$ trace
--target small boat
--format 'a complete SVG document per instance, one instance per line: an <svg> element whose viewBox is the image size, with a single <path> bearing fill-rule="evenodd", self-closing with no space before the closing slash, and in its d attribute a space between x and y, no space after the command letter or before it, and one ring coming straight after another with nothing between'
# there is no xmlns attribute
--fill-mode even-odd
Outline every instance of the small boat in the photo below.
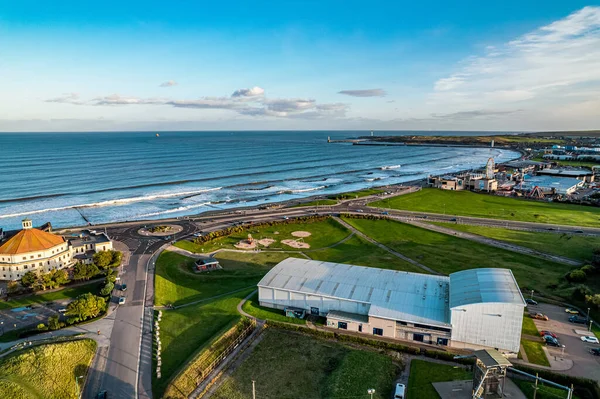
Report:
<svg viewBox="0 0 600 399"><path fill-rule="evenodd" d="M160 137L161 136L157 133L156 132L156 137Z"/></svg>
<svg viewBox="0 0 600 399"><path fill-rule="evenodd" d="M384 170L389 170L398 169L402 166L400 165L393 165L389 166L383 166L379 169Z"/></svg>

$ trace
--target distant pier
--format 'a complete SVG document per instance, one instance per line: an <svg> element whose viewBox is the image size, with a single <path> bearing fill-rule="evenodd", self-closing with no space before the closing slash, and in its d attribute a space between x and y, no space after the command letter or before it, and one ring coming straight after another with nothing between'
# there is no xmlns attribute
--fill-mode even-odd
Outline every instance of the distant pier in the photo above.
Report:
<svg viewBox="0 0 600 399"><path fill-rule="evenodd" d="M336 140L332 140L328 135L327 142L328 143L352 143L354 144L366 141L369 141L366 139L348 139Z"/></svg>

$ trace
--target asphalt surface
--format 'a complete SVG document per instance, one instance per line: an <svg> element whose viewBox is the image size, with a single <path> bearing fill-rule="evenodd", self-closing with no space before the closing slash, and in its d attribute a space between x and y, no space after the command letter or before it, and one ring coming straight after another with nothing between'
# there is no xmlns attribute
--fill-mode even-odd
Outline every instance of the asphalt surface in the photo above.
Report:
<svg viewBox="0 0 600 399"><path fill-rule="evenodd" d="M147 281L153 281L148 274L148 267L153 272L154 261L151 256L170 241L182 239L196 232L207 232L219 230L243 222L257 222L275 220L281 218L314 215L337 215L341 213L350 213L380 215L385 212L391 217L401 220L440 221L535 231L592 235L600 235L600 228L557 225L437 214L374 208L365 205L374 198L363 198L344 202L335 206L305 207L301 208L251 209L215 212L201 216L149 221L131 222L93 226L97 229L105 228L110 238L124 243L131 254L128 265L124 267L120 275L121 281L127 284L128 290L124 293L116 291L115 302L121 294L126 296L126 303L117 307L114 313L114 324L110 338L110 345L99 352L98 356L101 360L94 363L84 393L84 397L93 399L100 390L107 390L112 397L121 398L151 398L152 354L151 320L153 301L153 285ZM145 225L159 223L175 224L182 227L182 231L167 239L160 237L150 237L139 234L138 230ZM400 188L393 195L412 192L407 188Z"/></svg>

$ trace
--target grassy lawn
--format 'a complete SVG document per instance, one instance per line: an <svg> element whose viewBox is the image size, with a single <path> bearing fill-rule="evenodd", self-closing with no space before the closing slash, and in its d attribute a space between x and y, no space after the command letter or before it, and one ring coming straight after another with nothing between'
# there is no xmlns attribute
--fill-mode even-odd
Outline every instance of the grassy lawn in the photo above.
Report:
<svg viewBox="0 0 600 399"><path fill-rule="evenodd" d="M363 189L365 190L361 190L352 192L336 194L329 196L329 198L334 199L352 199L359 198L367 196L379 194L384 192L384 190L378 189Z"/></svg>
<svg viewBox="0 0 600 399"><path fill-rule="evenodd" d="M539 332L533 321L533 319L526 313L523 318L522 330L522 334L530 335L533 336L537 337L539 336Z"/></svg>
<svg viewBox="0 0 600 399"><path fill-rule="evenodd" d="M332 199L322 199L320 200L316 200L299 204L292 207L299 207L318 206L326 206L337 205L339 201Z"/></svg>
<svg viewBox="0 0 600 399"><path fill-rule="evenodd" d="M567 391L544 385L540 382L538 385L538 389L536 399L558 399L567 397ZM534 395L535 387L535 382L531 381L527 381L519 379L511 379L519 388L525 395L529 399L533 399ZM578 396L574 395L573 398L578 399Z"/></svg>
<svg viewBox="0 0 600 399"><path fill-rule="evenodd" d="M600 162L588 161L566 160L554 160L546 159L542 157L535 157L531 159L535 161L546 162L554 162L558 164L560 166L566 166L583 167L590 168L593 166L599 165Z"/></svg>
<svg viewBox="0 0 600 399"><path fill-rule="evenodd" d="M88 292L92 292L98 295L99 289L103 286L103 282L93 282L91 283L71 288L65 288L58 291L37 294L18 299L8 301L8 302L0 301L0 310L8 309L36 304L41 304L53 301L65 299L73 299L80 295Z"/></svg>
<svg viewBox="0 0 600 399"><path fill-rule="evenodd" d="M269 226L258 228L250 228L240 233L236 233L229 236L216 239L202 245L198 245L188 241L180 241L175 244L176 246L189 251L197 253L208 253L221 248L237 249L233 246L241 240L247 239L248 234L252 234L253 238L259 240L263 238L270 238L276 240L269 248L274 249L297 250L279 242L288 239L298 239L290 234L295 231L309 231L312 235L302 240L310 245L311 249L317 249L329 246L338 242L351 233L332 219L329 218L323 221L317 221L310 223L296 223L280 224L273 226Z"/></svg>
<svg viewBox="0 0 600 399"><path fill-rule="evenodd" d="M371 203L372 206L424 212L440 213L444 212L449 215L459 215L533 222L588 226L596 227L600 226L600 208L576 205L533 201L482 194L465 191L453 191L429 188L425 188L417 192Z"/></svg>
<svg viewBox="0 0 600 399"><path fill-rule="evenodd" d="M313 251L304 252L312 259L337 263L344 263L381 268L423 273L423 270L393 255L356 235L345 242L335 247Z"/></svg>
<svg viewBox="0 0 600 399"><path fill-rule="evenodd" d="M224 269L207 273L196 274L192 271L194 259L173 252L165 251L159 257L156 264L155 285L155 305L162 306L169 304L178 305L212 297L255 285L269 269L284 259L290 256L290 254L272 252L246 253L222 252L217 257Z"/></svg>
<svg viewBox="0 0 600 399"><path fill-rule="evenodd" d="M491 267L508 268L512 270L519 284L541 292L547 291L549 284L558 283L566 272L573 267L547 261L539 258L524 255L474 242L445 234L434 232L398 222L387 220L349 219L344 220L359 230L383 244L414 260L445 274L476 267Z"/></svg>
<svg viewBox="0 0 600 399"><path fill-rule="evenodd" d="M286 317L284 312L280 310L260 306L258 299L258 292L249 299L243 305L242 309L249 314L263 320L269 320L294 324L306 324L306 321L303 319L299 319Z"/></svg>
<svg viewBox="0 0 600 399"><path fill-rule="evenodd" d="M444 223L432 222L434 224L456 230L475 234L529 248L543 252L566 257L584 262L591 262L594 248L600 248L600 238L596 237L569 234L551 233L545 233L515 230L500 228L466 225L451 223Z"/></svg>
<svg viewBox="0 0 600 399"><path fill-rule="evenodd" d="M473 378L472 373L458 366L454 367L452 366L429 362L416 359L411 362L409 379L406 396L410 398L431 399L439 399L439 395L431 383L438 382L442 382L458 380L469 380Z"/></svg>
<svg viewBox="0 0 600 399"><path fill-rule="evenodd" d="M543 349L543 344L541 340L537 341L533 341L522 339L521 341L529 362L535 364L545 366L550 366L550 364Z"/></svg>
<svg viewBox="0 0 600 399"><path fill-rule="evenodd" d="M77 390L75 380L75 376L86 374L96 348L96 342L91 340L80 340L71 342L43 345L19 351L4 358L0 359L0 397L15 399L62 398L68 399L77 397ZM80 379L80 388L85 380Z"/></svg>
<svg viewBox="0 0 600 399"><path fill-rule="evenodd" d="M162 348L161 356L162 360L162 379L154 381L153 388L156 397L161 397L170 379L178 369L184 365L199 350L217 334L233 325L241 318L236 308L239 302L252 291L250 289L207 303L194 305L175 310L163 311L162 319L160 323L160 333Z"/></svg>
<svg viewBox="0 0 600 399"><path fill-rule="evenodd" d="M374 388L376 392L374 398L382 399L390 396L397 368L389 357L373 352L354 350L336 343L321 340L275 329L268 329L265 333L264 339L258 344L250 356L229 376L224 378L223 384L212 397L216 399L244 399L252 397L252 380L256 381L256 397L286 399L350 398L369 397L366 393L369 388Z"/></svg>

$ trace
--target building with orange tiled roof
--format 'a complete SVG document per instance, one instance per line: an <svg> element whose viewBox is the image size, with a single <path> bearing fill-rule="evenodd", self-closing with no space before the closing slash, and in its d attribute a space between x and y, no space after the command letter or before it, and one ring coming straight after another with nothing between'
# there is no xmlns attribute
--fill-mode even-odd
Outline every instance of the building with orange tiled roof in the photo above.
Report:
<svg viewBox="0 0 600 399"><path fill-rule="evenodd" d="M0 280L18 280L29 271L40 271L47 272L54 269L64 269L72 266L77 262L91 263L92 255L98 251L112 249L112 242L105 234L92 234L79 237L73 240L67 240L62 236L38 229L33 228L31 220L25 218L22 222L22 230L5 240L0 242Z"/></svg>

